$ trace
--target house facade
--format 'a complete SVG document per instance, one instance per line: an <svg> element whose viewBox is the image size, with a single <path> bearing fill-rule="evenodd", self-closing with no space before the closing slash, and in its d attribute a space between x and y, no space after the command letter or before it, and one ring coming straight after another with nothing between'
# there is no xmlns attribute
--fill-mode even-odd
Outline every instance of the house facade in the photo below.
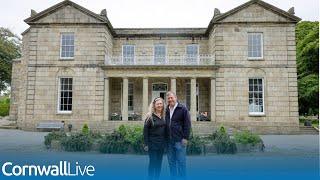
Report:
<svg viewBox="0 0 320 180"><path fill-rule="evenodd" d="M142 124L150 102L155 97L160 96L164 98L169 90L176 92L179 101L189 108L192 121L193 132L197 134L208 134L221 125L241 130L246 129L263 134L289 134L297 132L299 126L296 57L295 26L301 20L294 15L294 8L285 11L259 0L252 0L224 13L215 8L213 17L207 28L114 28L108 19L106 10L102 10L99 15L69 0L65 0L39 13L32 10L30 17L24 20L30 26L23 34L23 54L21 58L14 60L12 74L12 95L10 117L17 121L18 127L24 130L36 130L37 125L42 122L62 122L73 125L73 129L80 129L86 122L92 130L110 131L122 124Z"/></svg>

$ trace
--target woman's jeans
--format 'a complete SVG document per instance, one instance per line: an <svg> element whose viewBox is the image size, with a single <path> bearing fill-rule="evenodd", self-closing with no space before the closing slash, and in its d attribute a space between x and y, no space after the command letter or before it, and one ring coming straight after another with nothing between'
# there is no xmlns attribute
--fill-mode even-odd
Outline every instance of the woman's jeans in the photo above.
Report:
<svg viewBox="0 0 320 180"><path fill-rule="evenodd" d="M155 180L159 179L160 174L161 170L162 161L164 150L165 149L159 149L155 150L153 149L149 149L148 154L149 152L149 159L148 176L149 180L155 179Z"/></svg>
<svg viewBox="0 0 320 180"><path fill-rule="evenodd" d="M173 179L178 178L185 179L186 177L186 146L182 145L182 143L180 142L169 142L168 146L168 150L167 154L170 171L171 178Z"/></svg>

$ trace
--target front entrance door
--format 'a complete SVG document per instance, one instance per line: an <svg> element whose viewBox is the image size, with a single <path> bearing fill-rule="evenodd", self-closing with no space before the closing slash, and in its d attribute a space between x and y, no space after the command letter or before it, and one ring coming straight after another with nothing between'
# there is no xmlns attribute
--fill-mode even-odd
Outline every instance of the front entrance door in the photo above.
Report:
<svg viewBox="0 0 320 180"><path fill-rule="evenodd" d="M166 100L167 86L167 84L165 83L153 83L152 86L152 101L154 98L161 97L165 100Z"/></svg>

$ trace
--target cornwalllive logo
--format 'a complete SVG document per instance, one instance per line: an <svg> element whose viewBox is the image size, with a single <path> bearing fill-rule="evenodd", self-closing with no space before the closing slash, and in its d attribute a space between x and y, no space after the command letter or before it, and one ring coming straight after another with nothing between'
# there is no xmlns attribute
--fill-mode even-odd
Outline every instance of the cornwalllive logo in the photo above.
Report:
<svg viewBox="0 0 320 180"><path fill-rule="evenodd" d="M92 165L87 165L83 166L81 165L77 162L73 164L71 162L65 161L60 161L58 165L57 164L49 165L25 165L21 166L17 164L13 164L12 162L5 162L2 166L2 174L5 176L94 176L95 171L95 167Z"/></svg>

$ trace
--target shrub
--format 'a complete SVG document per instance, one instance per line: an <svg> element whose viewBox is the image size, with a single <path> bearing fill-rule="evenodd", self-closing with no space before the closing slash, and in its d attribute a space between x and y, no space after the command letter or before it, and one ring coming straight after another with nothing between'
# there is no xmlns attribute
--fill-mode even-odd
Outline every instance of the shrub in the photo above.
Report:
<svg viewBox="0 0 320 180"><path fill-rule="evenodd" d="M204 144L204 141L198 136L196 136L192 135L188 142L187 147L187 154L190 155L198 155L202 153L202 149Z"/></svg>
<svg viewBox="0 0 320 180"><path fill-rule="evenodd" d="M226 133L226 129L222 126L221 126L218 131L214 132L215 133L211 136L214 138L213 142L215 146L216 150L218 154L232 154L236 153L237 150L236 145L233 139L230 139L229 135Z"/></svg>
<svg viewBox="0 0 320 180"><path fill-rule="evenodd" d="M45 140L44 139L44 143L48 149L49 147L50 149L51 145L52 140L60 140L66 137L66 134L64 132L58 131L60 132L52 132L47 134L44 138Z"/></svg>
<svg viewBox="0 0 320 180"><path fill-rule="evenodd" d="M142 154L145 152L143 148L143 127L138 125L134 126L123 126L122 129L123 130L124 128L126 133L124 135L125 140L129 142L130 146L133 150L135 153ZM120 131L120 128L119 129Z"/></svg>
<svg viewBox="0 0 320 180"><path fill-rule="evenodd" d="M76 134L71 134L71 136L66 136L68 137L63 138L61 144L64 149L64 150L69 151L86 151L90 150L90 149L92 145L92 140L87 134L79 133L74 133Z"/></svg>
<svg viewBox="0 0 320 180"><path fill-rule="evenodd" d="M10 99L7 97L2 97L4 98L0 98L0 116L7 116L9 115L10 105Z"/></svg>
<svg viewBox="0 0 320 180"><path fill-rule="evenodd" d="M90 131L89 130L89 134L88 134L90 138L95 139L101 139L102 137L101 133L97 131L98 132Z"/></svg>
<svg viewBox="0 0 320 180"><path fill-rule="evenodd" d="M100 148L100 152L105 153L127 153L131 148L133 152L138 154L142 154L144 153L143 146L143 127L138 125L134 126L120 125L118 129L117 129L110 135L106 135L106 137L102 140Z"/></svg>
<svg viewBox="0 0 320 180"><path fill-rule="evenodd" d="M234 137L236 142L242 144L250 144L255 145L263 141L261 139L257 134L250 133L252 132L245 130L247 131L243 131L235 133Z"/></svg>
<svg viewBox="0 0 320 180"><path fill-rule="evenodd" d="M84 124L82 128L82 133L86 135L90 134L89 133L89 128L87 124Z"/></svg>
<svg viewBox="0 0 320 180"><path fill-rule="evenodd" d="M106 134L105 136L102 140L100 144L100 149L99 149L101 153L118 153L116 154L126 153L128 150L129 146L129 142L125 140L124 136L118 131L115 131L111 134Z"/></svg>

